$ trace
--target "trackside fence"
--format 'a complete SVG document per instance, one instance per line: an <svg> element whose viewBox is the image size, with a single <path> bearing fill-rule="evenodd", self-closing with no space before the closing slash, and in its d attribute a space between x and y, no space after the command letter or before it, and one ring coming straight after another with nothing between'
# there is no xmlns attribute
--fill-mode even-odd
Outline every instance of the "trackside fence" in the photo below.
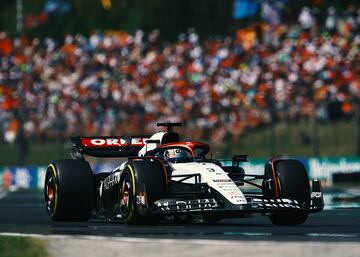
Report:
<svg viewBox="0 0 360 257"><path fill-rule="evenodd" d="M319 179L323 181L323 185L331 186L335 181L359 183L360 177L360 158L356 157L331 157L327 158L298 158L305 166L308 172L310 179ZM47 166L11 166L7 167L0 167L0 188L35 188L42 189L44 185L44 180ZM264 170L264 165L267 160L265 159L252 159L248 162L242 163L241 165L248 174L263 174ZM96 164L92 165L94 173L108 171L115 167L116 164L112 163L105 164ZM231 164L231 161L224 160L222 164L227 165Z"/></svg>

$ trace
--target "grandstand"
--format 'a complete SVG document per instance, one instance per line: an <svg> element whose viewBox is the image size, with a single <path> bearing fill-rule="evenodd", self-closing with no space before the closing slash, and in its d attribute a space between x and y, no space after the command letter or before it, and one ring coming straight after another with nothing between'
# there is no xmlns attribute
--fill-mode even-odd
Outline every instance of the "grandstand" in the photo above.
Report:
<svg viewBox="0 0 360 257"><path fill-rule="evenodd" d="M29 145L47 142L63 143L72 135L148 134L154 131L154 121L165 120L179 120L185 123L184 133L194 138L216 143L224 141L237 142L244 136L260 128L270 128L276 124L302 124L309 122L327 124L339 121L353 122L357 120L360 91L360 12L350 5L346 12L335 14L335 9L328 9L321 22L309 8L300 10L297 24L255 22L238 30L233 35L218 37L201 37L193 28L179 35L178 40L170 43L162 39L158 30L147 33L139 29L133 34L123 31L94 31L90 35L68 34L63 41L49 37L13 37L4 32L0 32L0 143L5 144L19 144L24 152ZM317 135L310 131L310 135L298 135L305 139Z"/></svg>

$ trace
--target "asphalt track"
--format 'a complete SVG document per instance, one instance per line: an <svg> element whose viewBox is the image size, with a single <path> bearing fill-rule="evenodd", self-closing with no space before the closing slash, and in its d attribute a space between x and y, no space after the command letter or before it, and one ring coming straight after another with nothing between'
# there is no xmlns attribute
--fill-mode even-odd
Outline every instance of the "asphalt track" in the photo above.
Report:
<svg viewBox="0 0 360 257"><path fill-rule="evenodd" d="M147 238L182 239L205 239L255 241L310 242L360 242L360 209L356 208L350 209L344 209L326 210L317 214L311 214L306 223L299 226L293 226L277 227L272 225L266 217L260 216L238 219L228 219L214 225L204 224L177 224L169 222L154 226L147 225L126 225L119 221L109 221L92 219L88 222L51 222L44 207L42 192L35 190L22 190L6 194L0 200L0 233L19 233L49 235L94 236Z"/></svg>

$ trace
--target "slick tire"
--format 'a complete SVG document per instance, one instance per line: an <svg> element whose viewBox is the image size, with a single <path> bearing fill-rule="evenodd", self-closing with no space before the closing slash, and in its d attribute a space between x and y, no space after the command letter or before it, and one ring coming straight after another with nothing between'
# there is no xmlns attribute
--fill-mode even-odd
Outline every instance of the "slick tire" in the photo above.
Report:
<svg viewBox="0 0 360 257"><path fill-rule="evenodd" d="M310 205L310 184L308 176L306 171L302 163L297 160L278 160L273 163L274 168L275 180L278 190L278 197L282 198L286 198L298 201L298 202L305 210L294 211L288 212L276 212L270 215L269 217L272 224L279 226L298 225L304 223L308 216L308 211L305 209L309 209Z"/></svg>
<svg viewBox="0 0 360 257"><path fill-rule="evenodd" d="M94 207L95 199L95 184L91 168L86 160L78 160L66 159L53 161L48 167L46 172L44 192L46 208L50 216L53 221L86 221L89 219Z"/></svg>
<svg viewBox="0 0 360 257"><path fill-rule="evenodd" d="M140 159L130 160L122 173L120 180L119 206L119 211L123 220L127 224L154 224L159 221L158 217L151 216L151 213L141 212L147 207L143 204L150 206L154 204L154 202L164 197L167 192L167 183L166 170L160 161L150 158ZM141 203L137 202L138 198L141 201L146 199L146 203Z"/></svg>

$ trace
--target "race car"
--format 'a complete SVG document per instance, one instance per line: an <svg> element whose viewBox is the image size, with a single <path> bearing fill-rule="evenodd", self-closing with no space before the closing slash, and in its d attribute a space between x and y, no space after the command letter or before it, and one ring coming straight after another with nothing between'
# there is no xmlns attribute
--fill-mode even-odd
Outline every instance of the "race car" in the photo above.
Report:
<svg viewBox="0 0 360 257"><path fill-rule="evenodd" d="M53 221L87 221L91 217L107 219L120 219L127 224L155 223L167 220L191 222L195 216L202 222L217 222L226 218L248 217L254 214L261 214L268 217L274 225L297 225L305 222L309 213L320 212L324 206L320 180L309 180L306 170L300 161L292 158L272 158L264 164L264 173L260 175L246 173L240 164L248 160L248 155L234 155L229 164L213 158L208 144L191 141L181 141L180 136L173 128L182 124L169 122L156 124L167 129L150 136L86 137L71 137L73 148L71 152L72 159L56 160L49 165L46 172L44 192L46 208ZM99 157L119 157L119 164L112 170L94 173L85 158L87 155Z"/></svg>

